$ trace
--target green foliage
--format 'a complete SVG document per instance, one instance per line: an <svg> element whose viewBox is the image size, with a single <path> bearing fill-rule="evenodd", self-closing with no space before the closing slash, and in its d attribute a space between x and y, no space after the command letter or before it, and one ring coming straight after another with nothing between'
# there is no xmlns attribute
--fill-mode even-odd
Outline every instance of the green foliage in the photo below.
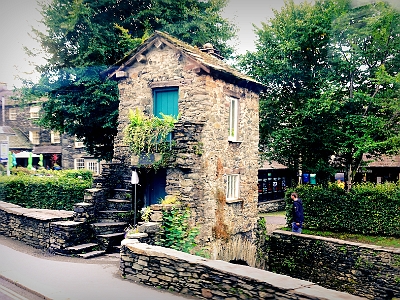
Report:
<svg viewBox="0 0 400 300"><path fill-rule="evenodd" d="M141 218L143 222L148 222L150 221L150 217L152 213L151 207L149 206L145 206L147 207L143 207L140 212Z"/></svg>
<svg viewBox="0 0 400 300"><path fill-rule="evenodd" d="M268 87L260 100L260 149L266 158L277 161L295 170L305 169L326 181L337 168L348 168L346 173L353 176L362 163L363 154L374 156L398 153L400 146L400 102L398 98L400 90L400 83L398 71L400 66L400 13L384 2L354 8L349 0L317 0L314 4L304 3L296 6L293 1L287 1L281 11L276 11L274 18L257 29L257 51L241 56L240 65L243 70ZM347 178L349 188L353 178Z"/></svg>
<svg viewBox="0 0 400 300"><path fill-rule="evenodd" d="M369 235L376 235L400 237L400 216L398 212L400 205L400 182L396 183L374 184L368 183L355 185L348 194L336 185L332 185L326 188L321 186L303 185L298 186L295 190L303 201L305 221L305 227L311 229L338 232L358 233ZM290 198L290 190L286 195L286 210L288 223L290 225L292 201Z"/></svg>
<svg viewBox="0 0 400 300"><path fill-rule="evenodd" d="M129 118L130 122L124 130L124 142L128 144L133 154L139 156L144 154L148 155L158 153L162 155L162 162L158 164L166 163L172 151L171 149L171 145L167 138L174 128L174 124L179 121L172 116L161 114L163 118L146 116L137 109L135 111L131 110L129 112Z"/></svg>
<svg viewBox="0 0 400 300"><path fill-rule="evenodd" d="M80 171L71 170L67 171L60 171L50 172L46 175L34 176L33 175L21 174L9 176L0 176L0 189L3 193L5 202L13 203L28 208L48 209L61 210L73 210L73 205L77 202L82 201L84 194L84 190L92 187L92 173L89 171Z"/></svg>
<svg viewBox="0 0 400 300"><path fill-rule="evenodd" d="M89 153L98 157L110 160L113 155L113 140L117 133L118 109L119 104L117 83L104 79L103 71L122 59L141 44L155 30L165 31L184 41L200 48L205 42L212 42L226 57L232 53L232 48L225 43L234 36L235 27L219 15L226 4L226 0L192 0L172 1L168 0L120 1L109 0L99 1L82 1L54 0L41 3L42 22L46 29L43 33L35 28L32 35L41 43L42 49L46 54L46 64L35 67L42 77L37 84L26 80L21 92L23 101L29 101L44 97L48 99L41 113L41 126L74 135L83 141ZM25 48L28 55L33 56L41 55L31 49Z"/></svg>
<svg viewBox="0 0 400 300"><path fill-rule="evenodd" d="M182 208L174 207L169 210L163 210L163 222L161 226L161 229L157 237L156 244L165 247L170 248L188 253L193 249L196 245L195 239L199 232L198 228L189 226L188 221L190 214L190 208Z"/></svg>
<svg viewBox="0 0 400 300"><path fill-rule="evenodd" d="M257 221L257 227L255 231L257 250L257 257L256 259L257 267L264 269L267 264L268 260L268 255L269 247L268 249L269 242L268 244L269 238L267 232L266 221L265 217L260 217Z"/></svg>

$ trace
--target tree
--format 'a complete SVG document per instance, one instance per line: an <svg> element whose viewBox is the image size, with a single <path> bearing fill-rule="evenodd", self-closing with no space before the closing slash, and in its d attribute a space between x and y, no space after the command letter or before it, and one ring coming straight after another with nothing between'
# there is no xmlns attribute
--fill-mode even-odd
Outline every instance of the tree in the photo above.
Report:
<svg viewBox="0 0 400 300"><path fill-rule="evenodd" d="M89 153L104 159L111 159L113 154L113 141L117 131L118 109L119 104L117 83L102 77L100 73L141 44L154 30L166 31L187 42L200 47L206 42L210 42L220 49L223 55L230 55L234 50L225 44L235 33L235 28L219 15L227 0L210 0L206 1L194 0L175 1L169 0L128 0L124 1L102 0L95 1L83 0L72 1L68 0L54 0L49 4L41 4L42 22L47 28L46 32L32 30L47 55L47 63L36 68L42 75L38 83L26 82L22 91L25 99L44 96L48 98L43 107L40 125L76 136L83 141ZM26 49L28 54L35 55L32 51Z"/></svg>
<svg viewBox="0 0 400 300"><path fill-rule="evenodd" d="M399 23L398 14L389 5L382 3L353 8L348 0L316 1L314 5L306 3L294 5L293 1L287 1L281 12L275 11L275 17L256 31L258 38L256 51L242 56L239 64L245 71L269 87L260 100L260 149L267 159L275 160L297 170L298 168L317 173L318 177L326 180L339 167L331 162L333 157L347 168L349 187L364 154L374 155L393 154L399 151L399 103L398 99L399 85L398 68L400 46L399 41ZM354 24L356 15L362 23Z"/></svg>

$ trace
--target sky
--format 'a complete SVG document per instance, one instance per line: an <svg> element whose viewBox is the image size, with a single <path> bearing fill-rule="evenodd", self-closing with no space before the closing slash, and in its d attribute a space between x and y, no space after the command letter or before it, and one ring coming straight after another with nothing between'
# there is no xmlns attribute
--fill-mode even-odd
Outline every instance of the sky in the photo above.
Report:
<svg viewBox="0 0 400 300"><path fill-rule="evenodd" d="M31 26L38 27L41 16L36 4L36 0L7 0L1 2L0 31L0 82L7 84L8 89L12 89L15 86L20 88L21 84L14 76L20 75L25 78L37 78L37 74L33 73L33 68L29 63L30 58L24 52L23 47L34 48L40 47L29 34L31 33ZM227 6L222 13L223 17L227 18L238 26L239 30L237 38L237 49L239 54L255 50L254 43L256 36L254 32L253 24L260 28L262 22L266 22L274 16L273 9L280 10L284 5L284 0L229 0ZM295 3L305 2L303 0L294 0ZM370 1L372 0L353 0L357 2ZM35 63L38 64L44 60L36 60ZM400 0L388 0L396 2Z"/></svg>
<svg viewBox="0 0 400 300"><path fill-rule="evenodd" d="M8 89L21 86L20 82L14 77L20 75L25 78L36 78L38 74L28 75L33 73L34 68L28 64L31 58L26 55L23 49L24 46L31 48L38 48L39 46L29 34L31 33L31 26L38 27L41 16L36 4L36 0L8 0L2 2L1 6L0 29L0 81L7 84ZM241 42L238 48L238 53L244 53L248 50L254 50L254 43L255 37L252 24L259 26L273 16L272 8L279 9L284 5L284 0L230 0L222 15L238 25L239 29L237 41ZM43 62L41 59L34 62ZM295 2L302 2L298 0Z"/></svg>

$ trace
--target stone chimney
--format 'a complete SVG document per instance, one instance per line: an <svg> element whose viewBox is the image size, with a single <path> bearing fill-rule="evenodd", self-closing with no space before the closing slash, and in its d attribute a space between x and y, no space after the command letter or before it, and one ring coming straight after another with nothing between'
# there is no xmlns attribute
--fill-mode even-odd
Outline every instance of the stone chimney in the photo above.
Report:
<svg viewBox="0 0 400 300"><path fill-rule="evenodd" d="M204 44L202 49L200 49L201 51L209 54L219 59L223 60L224 58L220 55L220 51L214 47L211 43L207 43L205 44Z"/></svg>
<svg viewBox="0 0 400 300"><path fill-rule="evenodd" d="M3 91L7 90L7 84L3 82L0 82L0 92Z"/></svg>

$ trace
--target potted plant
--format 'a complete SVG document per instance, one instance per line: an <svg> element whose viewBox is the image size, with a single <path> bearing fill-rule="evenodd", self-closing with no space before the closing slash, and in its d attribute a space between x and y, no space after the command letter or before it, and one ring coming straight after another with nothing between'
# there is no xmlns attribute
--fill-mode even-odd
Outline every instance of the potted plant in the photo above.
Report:
<svg viewBox="0 0 400 300"><path fill-rule="evenodd" d="M162 165L168 162L168 159L172 153L172 147L170 139L168 138L178 120L172 116L165 115L161 114L162 118L152 116L146 116L137 109L135 111L131 110L129 112L129 123L124 130L124 141L129 147L132 153L131 164L134 165L142 165L153 166Z"/></svg>

